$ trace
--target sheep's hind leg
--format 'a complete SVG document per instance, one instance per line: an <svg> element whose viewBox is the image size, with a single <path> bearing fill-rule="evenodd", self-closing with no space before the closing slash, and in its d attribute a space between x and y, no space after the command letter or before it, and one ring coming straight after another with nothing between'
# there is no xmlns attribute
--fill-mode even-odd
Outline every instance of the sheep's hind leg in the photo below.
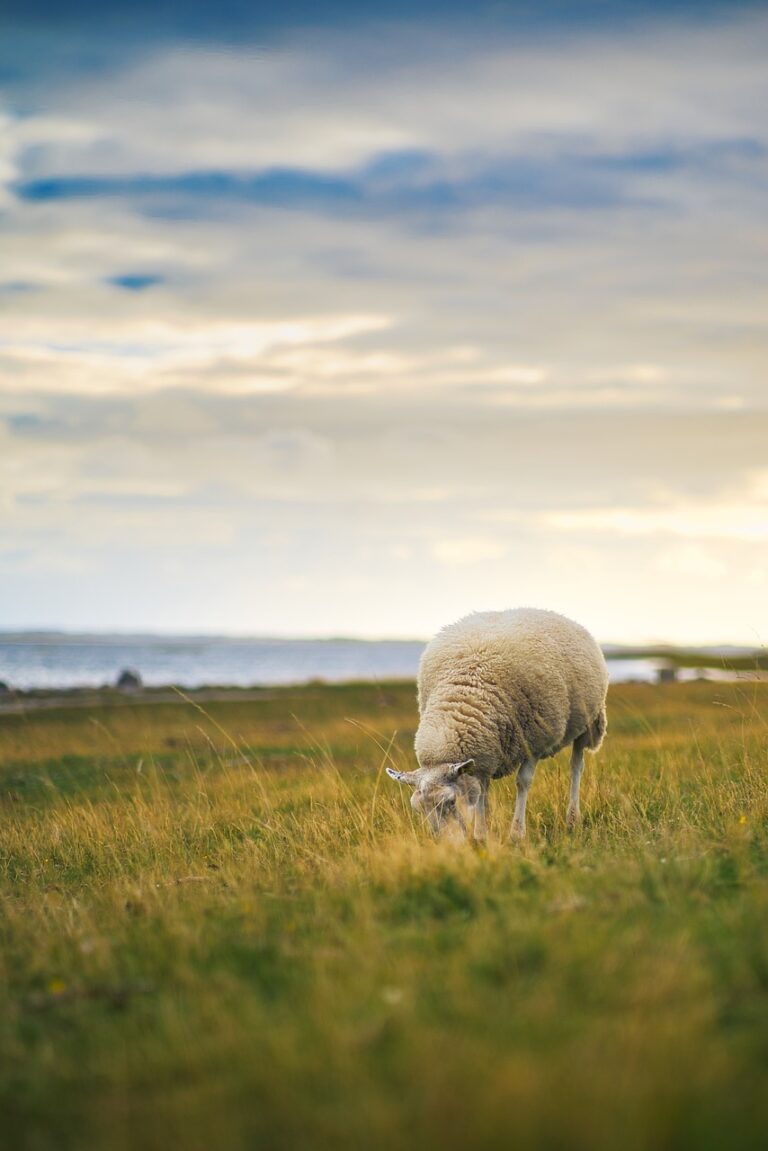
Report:
<svg viewBox="0 0 768 1151"><path fill-rule="evenodd" d="M584 766L584 737L579 737L573 745L570 767L571 771L570 797L567 812L567 825L569 829L574 829L581 822L580 799L580 784Z"/></svg>
<svg viewBox="0 0 768 1151"><path fill-rule="evenodd" d="M521 840L525 838L526 832L526 810L527 798L536 768L537 761L532 759L525 762L518 770L516 778L516 787L517 791L515 809L510 836L514 840Z"/></svg>

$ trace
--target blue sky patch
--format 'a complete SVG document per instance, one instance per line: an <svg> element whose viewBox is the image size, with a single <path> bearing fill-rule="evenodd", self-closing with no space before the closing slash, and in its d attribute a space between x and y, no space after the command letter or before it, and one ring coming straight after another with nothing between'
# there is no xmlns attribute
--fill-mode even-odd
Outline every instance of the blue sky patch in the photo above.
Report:
<svg viewBox="0 0 768 1151"><path fill-rule="evenodd" d="M109 277L107 282L116 287L133 292L140 292L164 282L164 277L157 274L145 274L127 273Z"/></svg>

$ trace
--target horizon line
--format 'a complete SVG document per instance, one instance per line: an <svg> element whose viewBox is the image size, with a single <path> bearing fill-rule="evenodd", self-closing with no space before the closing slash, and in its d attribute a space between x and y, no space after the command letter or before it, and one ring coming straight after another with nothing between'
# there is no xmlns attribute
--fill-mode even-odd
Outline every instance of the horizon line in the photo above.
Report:
<svg viewBox="0 0 768 1151"><path fill-rule="evenodd" d="M10 642L15 638L77 640L127 640L203 642L322 643L349 643L372 644L385 643L408 644L427 644L432 636L373 635L359 635L338 633L318 634L299 633L289 634L213 631L192 632L143 629L132 630L92 629L73 629L57 627L24 627L10 628L0 627L0 642ZM692 652L725 651L759 652L765 649L766 644L717 641L690 643L661 639L654 639L634 642L597 640L603 651L613 650L622 652L663 650Z"/></svg>

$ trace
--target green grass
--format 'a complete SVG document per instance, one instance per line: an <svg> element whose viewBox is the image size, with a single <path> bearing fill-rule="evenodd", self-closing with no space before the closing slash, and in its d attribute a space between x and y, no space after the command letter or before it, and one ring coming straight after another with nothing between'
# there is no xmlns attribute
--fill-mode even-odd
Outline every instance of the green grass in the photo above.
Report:
<svg viewBox="0 0 768 1151"><path fill-rule="evenodd" d="M314 686L204 705L113 702L0 716L0 1146L16 1149L159 1148L524 1148L644 1151L765 1147L768 1097L768 684L616 687L609 699L609 737L582 784L584 826L566 833L567 757L541 764L529 801L529 840L523 848L506 843L514 784L495 783L488 850L429 839L411 817L406 794L382 775L386 763L407 767L416 721L413 684Z"/></svg>

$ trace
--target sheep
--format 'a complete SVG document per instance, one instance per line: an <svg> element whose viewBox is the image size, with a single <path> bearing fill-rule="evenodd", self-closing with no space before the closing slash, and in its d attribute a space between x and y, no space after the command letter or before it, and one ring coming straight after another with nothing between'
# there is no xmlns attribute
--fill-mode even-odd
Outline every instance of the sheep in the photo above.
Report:
<svg viewBox="0 0 768 1151"><path fill-rule="evenodd" d="M487 794L490 781L516 773L516 802L510 838L524 839L526 831L526 802L538 760L554 756L563 748L572 744L570 798L566 815L570 829L580 821L579 793L585 750L598 751L607 728L606 707L608 672L601 649L586 628L554 612L530 608L473 613L446 627L427 645L419 664L418 683L419 724L414 743L419 766L415 771L386 770L390 777L413 787L412 808L424 816L436 836L454 819L466 835L467 827L456 800L462 799L469 809L475 840L483 841L487 833Z"/></svg>

